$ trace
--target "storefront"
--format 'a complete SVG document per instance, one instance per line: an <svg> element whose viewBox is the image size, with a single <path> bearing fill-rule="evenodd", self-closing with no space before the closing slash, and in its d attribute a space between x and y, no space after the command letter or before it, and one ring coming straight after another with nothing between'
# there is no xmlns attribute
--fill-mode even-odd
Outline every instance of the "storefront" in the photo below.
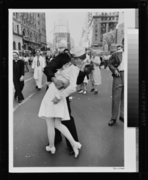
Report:
<svg viewBox="0 0 148 180"><path fill-rule="evenodd" d="M23 50L28 50L34 53L35 53L35 50L41 48L41 44L40 43L31 41L28 37L23 37Z"/></svg>

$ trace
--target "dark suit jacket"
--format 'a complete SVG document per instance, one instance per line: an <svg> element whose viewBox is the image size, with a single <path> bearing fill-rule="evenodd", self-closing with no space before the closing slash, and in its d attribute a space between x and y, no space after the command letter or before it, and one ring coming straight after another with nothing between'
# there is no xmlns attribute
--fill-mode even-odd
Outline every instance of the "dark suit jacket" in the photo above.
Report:
<svg viewBox="0 0 148 180"><path fill-rule="evenodd" d="M63 65L67 63L68 62L64 62L64 60L54 59L50 62L49 63L44 69L44 72L47 77L47 81L50 82L51 82L51 78L54 77L55 77L55 73L56 73L58 69L62 68ZM81 84L83 81L86 74L84 72L80 71L77 79L77 85Z"/></svg>
<svg viewBox="0 0 148 180"><path fill-rule="evenodd" d="M24 61L22 60L18 60L16 63L13 59L13 76L19 78L23 75L24 77Z"/></svg>
<svg viewBox="0 0 148 180"><path fill-rule="evenodd" d="M115 76L114 72L116 71L114 70L118 70L118 66L119 66L122 60L122 52L116 52L114 53L113 53L109 59L108 64L109 69L110 69L113 74L111 75Z"/></svg>

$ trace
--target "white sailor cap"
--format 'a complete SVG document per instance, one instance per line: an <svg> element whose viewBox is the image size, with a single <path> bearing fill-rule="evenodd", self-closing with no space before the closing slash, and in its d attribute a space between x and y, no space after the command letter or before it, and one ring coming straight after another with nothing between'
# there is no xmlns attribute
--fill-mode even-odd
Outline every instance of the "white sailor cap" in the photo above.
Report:
<svg viewBox="0 0 148 180"><path fill-rule="evenodd" d="M75 47L71 49L70 52L71 53L73 57L79 57L85 54L85 48L83 47Z"/></svg>

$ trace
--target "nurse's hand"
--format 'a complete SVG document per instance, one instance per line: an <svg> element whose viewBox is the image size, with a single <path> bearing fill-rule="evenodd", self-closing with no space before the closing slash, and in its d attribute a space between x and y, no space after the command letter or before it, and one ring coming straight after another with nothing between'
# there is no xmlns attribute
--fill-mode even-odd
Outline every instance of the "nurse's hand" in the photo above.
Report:
<svg viewBox="0 0 148 180"><path fill-rule="evenodd" d="M56 104L61 100L56 97L51 101L55 104Z"/></svg>

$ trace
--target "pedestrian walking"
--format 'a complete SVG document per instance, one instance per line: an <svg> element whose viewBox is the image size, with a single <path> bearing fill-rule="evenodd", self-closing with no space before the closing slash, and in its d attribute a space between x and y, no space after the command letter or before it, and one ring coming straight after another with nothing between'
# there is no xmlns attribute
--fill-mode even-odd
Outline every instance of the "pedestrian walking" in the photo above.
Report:
<svg viewBox="0 0 148 180"><path fill-rule="evenodd" d="M89 77L90 76L86 75L82 84L79 85L79 90L78 91L81 95L81 93L85 95L87 92L87 85L89 81ZM86 59L83 61L82 66L83 64L84 63L90 64L90 58L88 54L86 54ZM87 53L87 50L86 51ZM81 67L80 66L80 68L81 68Z"/></svg>
<svg viewBox="0 0 148 180"><path fill-rule="evenodd" d="M37 90L41 90L42 86L42 80L43 72L45 65L45 60L44 58L40 56L40 50L37 50L36 52L36 56L34 58L32 63L32 67L34 70L34 76L33 76L35 80L36 84L36 88Z"/></svg>
<svg viewBox="0 0 148 180"><path fill-rule="evenodd" d="M32 66L33 58L34 60L34 55L32 53L30 60L30 66Z"/></svg>
<svg viewBox="0 0 148 180"><path fill-rule="evenodd" d="M32 56L30 54L28 57L28 63L30 67L32 63Z"/></svg>
<svg viewBox="0 0 148 180"><path fill-rule="evenodd" d="M49 82L53 82L56 86L58 88L62 87L63 86L61 82L60 81L56 79L55 74L57 71L57 70L62 68L64 64L66 64L68 58L61 58L61 56L64 57L62 56L66 57L65 56L60 54L54 58L48 65L48 66L44 68L44 72L47 77L47 81ZM67 107L68 105L69 116L70 116L69 120L62 121L62 125L63 124L67 127L75 141L79 142L77 132L73 116L71 115L71 111L70 102L68 97L66 97ZM78 48L73 48L70 53L72 54L71 62L78 67L78 64L82 63L82 61L86 58L85 53L85 49L80 47L76 47ZM77 80L77 85L81 84L83 82L85 75L90 73L92 69L87 69L89 70L85 71L85 66L88 64L84 64L80 71L79 69L79 74ZM55 132L55 144L56 144L62 141L62 137L60 132L56 129ZM68 153L71 155L75 154L74 153L73 149L69 141L66 138L66 142L68 149ZM67 56L69 55L65 55Z"/></svg>
<svg viewBox="0 0 148 180"><path fill-rule="evenodd" d="M104 58L104 69L106 69L108 65L108 61L111 56L112 55L104 55L103 60Z"/></svg>
<svg viewBox="0 0 148 180"><path fill-rule="evenodd" d="M18 97L18 103L20 103L24 100L24 96L23 96L22 92L24 85L24 61L19 59L19 55L18 53L14 51L13 54L13 81L15 90L14 97L15 101Z"/></svg>
<svg viewBox="0 0 148 180"><path fill-rule="evenodd" d="M92 72L90 76L92 87L91 92L94 92L95 95L98 94L98 88L101 83L101 78L100 63L101 63L100 60L99 56L94 55L92 59L92 62L94 70Z"/></svg>
<svg viewBox="0 0 148 180"><path fill-rule="evenodd" d="M28 55L25 55L24 59L25 65L25 71L29 72L29 67L28 66L29 60Z"/></svg>
<svg viewBox="0 0 148 180"><path fill-rule="evenodd" d="M61 123L61 121L65 121L70 120L66 98L67 97L72 93L76 91L76 84L77 78L79 71L78 67L75 66L71 63L70 58L66 53L61 53L59 56L60 59L64 58L67 63L60 68L56 74L56 79L60 80L63 85L60 89L57 88L54 83L50 83L49 87L42 101L39 112L39 117L46 119L48 131L49 146L46 146L46 150L52 152L50 153L54 154L56 150L54 143L55 130L54 128L58 129L69 141L73 149L75 156L76 157L77 157L79 153L79 149L81 148L81 144L79 142L75 141L71 134L66 126Z"/></svg>
<svg viewBox="0 0 148 180"><path fill-rule="evenodd" d="M101 70L101 66L105 66L104 58L101 56L100 57L100 68Z"/></svg>
<svg viewBox="0 0 148 180"><path fill-rule="evenodd" d="M113 126L116 122L119 114L120 114L119 119L120 120L123 122L124 122L124 63L125 59L124 44L124 39L123 41L123 49L121 49L121 46L118 46L117 48L117 52L114 52L110 58L109 61L109 65L108 65L110 70L111 70L113 78L112 93L112 115L111 119L108 124L109 126Z"/></svg>

